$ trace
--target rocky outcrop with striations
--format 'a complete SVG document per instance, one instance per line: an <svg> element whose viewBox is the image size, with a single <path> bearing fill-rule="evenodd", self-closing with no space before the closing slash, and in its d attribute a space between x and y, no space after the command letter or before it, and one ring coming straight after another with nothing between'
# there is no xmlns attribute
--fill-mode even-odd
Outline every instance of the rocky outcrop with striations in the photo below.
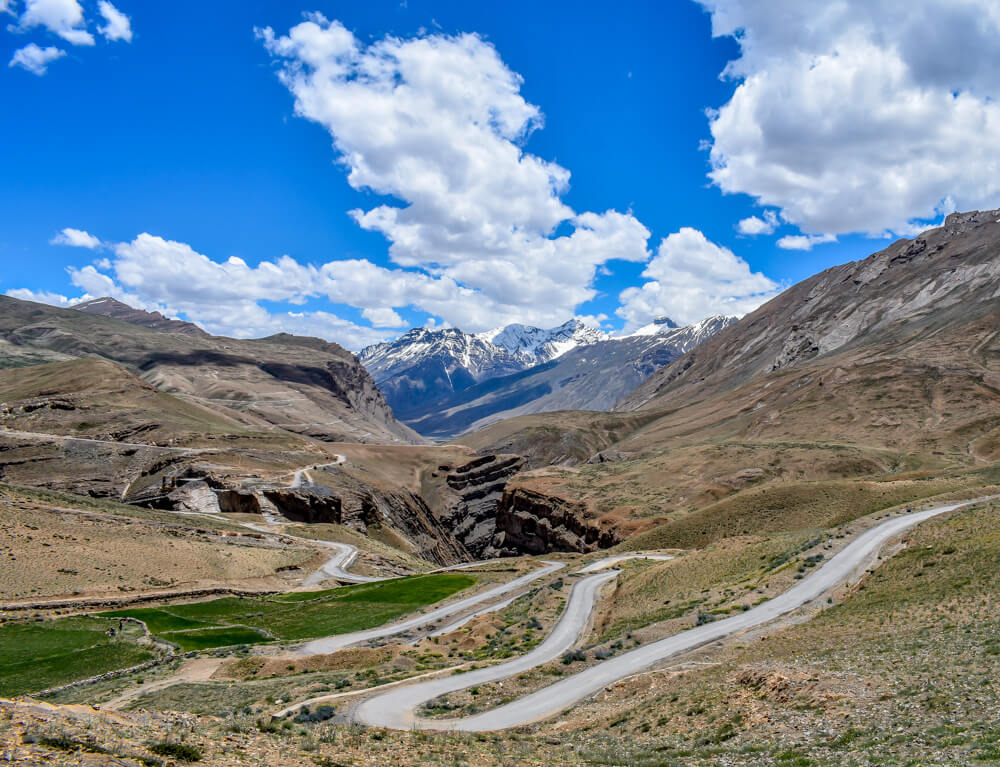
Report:
<svg viewBox="0 0 1000 767"><path fill-rule="evenodd" d="M501 500L496 518L496 532L491 546L501 555L540 554L556 551L564 551L584 553L615 545L619 540L613 528L603 526L587 519L587 508L583 503L554 496L523 487L515 487L506 490Z"/></svg>
<svg viewBox="0 0 1000 767"><path fill-rule="evenodd" d="M523 468L525 461L520 455L485 455L454 469L446 477L447 486L455 496L454 504L442 517L443 523L474 557L481 558L496 556L492 543L496 529L496 518L499 504L508 481Z"/></svg>

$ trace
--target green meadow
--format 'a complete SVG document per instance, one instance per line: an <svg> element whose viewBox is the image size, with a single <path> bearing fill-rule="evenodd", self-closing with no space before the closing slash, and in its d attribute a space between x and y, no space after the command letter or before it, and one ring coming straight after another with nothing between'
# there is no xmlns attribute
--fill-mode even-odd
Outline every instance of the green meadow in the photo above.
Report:
<svg viewBox="0 0 1000 767"><path fill-rule="evenodd" d="M105 632L113 622L85 617L72 617L51 621L0 625L0 697L28 694L118 669L137 665L153 658L153 654L133 643L131 634L140 634L137 627L127 628L123 636L109 638Z"/></svg>
<svg viewBox="0 0 1000 767"><path fill-rule="evenodd" d="M152 608L134 608L101 613L102 618L132 617L144 621L150 632L189 651L244 644L254 644L275 641L297 641L372 628L450 596L474 584L475 578L461 573L441 573L408 577L314 592L297 592L265 597L228 597L201 602Z"/></svg>

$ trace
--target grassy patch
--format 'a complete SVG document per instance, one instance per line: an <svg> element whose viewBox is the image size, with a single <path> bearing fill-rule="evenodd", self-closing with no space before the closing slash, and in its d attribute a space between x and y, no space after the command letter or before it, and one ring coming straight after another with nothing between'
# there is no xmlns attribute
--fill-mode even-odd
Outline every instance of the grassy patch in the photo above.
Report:
<svg viewBox="0 0 1000 767"><path fill-rule="evenodd" d="M179 646L185 651L195 651L219 647L253 644L258 644L269 641L270 637L257 630L238 626L232 627L210 628L178 632L170 632L160 635L165 639Z"/></svg>
<svg viewBox="0 0 1000 767"><path fill-rule="evenodd" d="M27 694L121 668L139 664L154 657L151 653L125 640L112 639L104 635L108 622L85 618L67 618L43 623L11 624L0 627L0 695L9 696Z"/></svg>
<svg viewBox="0 0 1000 767"><path fill-rule="evenodd" d="M477 579L461 573L443 573L404 578L315 592L300 592L272 597L250 598L230 597L188 604L101 613L107 617L136 617L146 622L151 631L187 650L197 650L240 644L254 644L268 641L267 634L279 640L296 641L372 628L426 605L436 602L472 585Z"/></svg>
<svg viewBox="0 0 1000 767"><path fill-rule="evenodd" d="M877 511L968 488L982 487L992 481L992 473L982 470L943 477L874 481L842 480L814 482L793 482L750 489L683 517L668 522L633 537L618 548L632 550L700 547L727 537L807 529L831 528Z"/></svg>
<svg viewBox="0 0 1000 767"><path fill-rule="evenodd" d="M157 608L134 608L115 611L114 617L130 617L143 621L151 633L160 634L166 632L197 628L206 626L203 622L193 620L173 614Z"/></svg>
<svg viewBox="0 0 1000 767"><path fill-rule="evenodd" d="M151 752L162 756L174 758L184 762L191 762L201 760L201 752L196 748L188 744L173 742L161 742L152 744L148 747Z"/></svg>

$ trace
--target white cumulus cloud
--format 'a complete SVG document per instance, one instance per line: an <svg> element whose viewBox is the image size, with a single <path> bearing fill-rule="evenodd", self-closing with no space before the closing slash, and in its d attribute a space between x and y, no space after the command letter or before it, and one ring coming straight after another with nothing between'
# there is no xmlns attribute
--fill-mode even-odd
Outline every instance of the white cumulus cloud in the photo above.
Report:
<svg viewBox="0 0 1000 767"><path fill-rule="evenodd" d="M796 250L807 251L812 249L815 245L832 242L836 240L835 235L787 235L779 239L776 244L780 248L788 250Z"/></svg>
<svg viewBox="0 0 1000 767"><path fill-rule="evenodd" d="M779 209L782 219L809 234L911 232L916 219L933 219L951 205L961 209L990 208L1000 205L1000 80L1000 5L994 0L779 0L763 3L754 0L697 0L711 13L714 36L735 36L741 52L724 73L739 84L729 102L710 114L712 179L724 192L750 194L758 203Z"/></svg>
<svg viewBox="0 0 1000 767"><path fill-rule="evenodd" d="M63 295L47 291L36 291L20 288L7 290L5 294L11 297L23 300L63 307L67 307L87 299L85 298L70 298Z"/></svg>
<svg viewBox="0 0 1000 767"><path fill-rule="evenodd" d="M131 42L133 34L129 17L120 11L108 0L100 0L98 7L100 13L106 23L97 29L107 39L111 41L122 40L126 42Z"/></svg>
<svg viewBox="0 0 1000 767"><path fill-rule="evenodd" d="M50 240L50 244L71 246L76 247L81 247L89 249L95 249L101 246L102 244L100 239L86 231L67 227Z"/></svg>
<svg viewBox="0 0 1000 767"><path fill-rule="evenodd" d="M16 50L8 64L9 67L20 67L40 77L46 73L48 64L66 55L64 51L53 46L42 48L34 43L30 43L20 49Z"/></svg>
<svg viewBox="0 0 1000 767"><path fill-rule="evenodd" d="M751 271L749 265L730 250L711 242L698 230L685 227L665 238L641 275L649 281L637 287L626 288L620 295L621 305L616 314L626 320L625 333L643 325L654 318L665 315L683 324L694 322L714 314L741 315L752 310L778 293L781 287L762 273Z"/></svg>
<svg viewBox="0 0 1000 767"><path fill-rule="evenodd" d="M777 215L774 211L768 210L763 213L763 218L757 216L753 216L740 220L737 225L738 231L742 234L750 236L764 235L773 234L779 223Z"/></svg>
<svg viewBox="0 0 1000 767"><path fill-rule="evenodd" d="M83 8L78 0L26 0L25 8L19 20L19 27L24 30L42 26L71 44L91 46L95 44L94 36L87 31Z"/></svg>
<svg viewBox="0 0 1000 767"><path fill-rule="evenodd" d="M405 321L391 308L367 308L362 311L362 316L370 322L374 327L385 328L399 328L405 325Z"/></svg>
<svg viewBox="0 0 1000 767"><path fill-rule="evenodd" d="M384 301L393 300L400 286L366 282L371 273L356 274L350 281L338 277L339 266L332 269L302 264L287 256L253 266L234 256L219 262L193 249L190 245L143 233L130 242L113 244L113 258L68 271L72 283L90 296L111 296L138 308L161 311L169 316L184 316L215 334L242 337L261 337L282 331L324 337L353 349L384 340L393 333L378 328L399 327L405 323ZM364 315L374 327L358 325L327 311L279 312L264 306L262 302L306 303L309 299L325 295L338 302L365 307ZM442 303L447 300L448 285L438 289ZM352 272L350 262L331 262ZM366 306L365 301L383 293L384 297ZM433 278L415 275L432 284Z"/></svg>
<svg viewBox="0 0 1000 767"><path fill-rule="evenodd" d="M504 64L495 48L477 35L427 35L412 39L388 37L366 45L339 23L315 14L280 37L269 28L257 31L268 51L280 62L280 78L294 96L296 113L327 129L352 187L394 197L402 204L383 204L350 212L360 227L385 234L393 263L414 271L401 272L356 264L351 269L390 280L401 301L390 306L417 305L448 323L475 331L514 321L543 325L556 324L575 314L576 307L597 295L592 285L598 268L611 259L645 261L649 231L630 214L613 211L577 213L560 199L569 184L570 171L523 150L526 139L543 124L540 110L520 96L521 78ZM338 270L338 278L352 279Z"/></svg>

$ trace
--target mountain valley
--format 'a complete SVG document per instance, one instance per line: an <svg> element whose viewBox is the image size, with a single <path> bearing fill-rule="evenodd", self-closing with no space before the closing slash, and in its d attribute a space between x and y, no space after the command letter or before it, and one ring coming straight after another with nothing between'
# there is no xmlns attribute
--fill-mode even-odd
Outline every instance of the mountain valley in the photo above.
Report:
<svg viewBox="0 0 1000 767"><path fill-rule="evenodd" d="M246 341L213 336L194 325L102 298L64 310L0 296L0 559L6 566L0 617L0 750L42 763L113 755L121 764L156 764L160 754L196 752L203 763L376 764L389 747L398 763L524 764L916 764L927 747L953 764L986 763L994 752L997 656L1000 459L1000 210L949 215L943 226L800 282L740 319L718 316L684 328L663 319L629 337L608 338L575 322L549 332L520 326L480 335L418 329L355 357L333 343L288 335ZM599 685L516 729L472 734L433 730L488 720L605 673ZM371 724L423 687L449 692L412 699L410 728ZM830 581L787 613L781 600L822 580ZM674 640L685 649L632 663Z"/></svg>
<svg viewBox="0 0 1000 767"><path fill-rule="evenodd" d="M561 410L607 410L632 391L651 374L737 320L733 317L714 316L684 328L663 317L627 336L614 337L572 321L549 331L517 325L473 336L454 329L435 331L413 329L392 343L363 349L360 356L400 418L427 438L451 438L518 415Z"/></svg>

